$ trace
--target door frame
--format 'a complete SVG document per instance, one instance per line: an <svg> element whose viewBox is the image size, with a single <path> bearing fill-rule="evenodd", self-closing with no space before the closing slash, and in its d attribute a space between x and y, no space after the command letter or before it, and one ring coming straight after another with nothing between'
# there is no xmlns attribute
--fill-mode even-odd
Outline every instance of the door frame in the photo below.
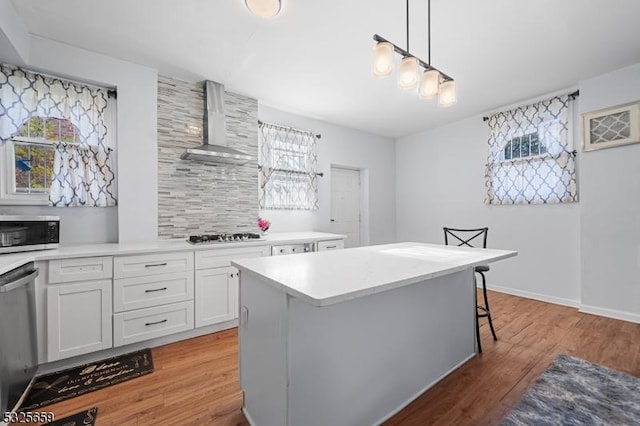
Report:
<svg viewBox="0 0 640 426"><path fill-rule="evenodd" d="M332 193L331 182L331 175L334 169L344 169L359 172L360 181L359 190L360 230L360 246L368 246L370 243L370 222L369 199L369 173L368 169L354 166L332 163L330 165L329 187L330 201ZM328 214L328 222L331 215L331 206L330 204Z"/></svg>

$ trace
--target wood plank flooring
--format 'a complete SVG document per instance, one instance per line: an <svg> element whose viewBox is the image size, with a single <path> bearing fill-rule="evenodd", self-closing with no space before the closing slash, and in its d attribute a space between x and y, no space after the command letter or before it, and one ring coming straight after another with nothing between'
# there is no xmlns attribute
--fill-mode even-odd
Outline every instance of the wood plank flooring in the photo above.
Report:
<svg viewBox="0 0 640 426"><path fill-rule="evenodd" d="M557 354L566 353L640 377L640 325L581 313L574 309L493 292L489 296L499 341L494 343L485 320L481 320L483 354L471 360L421 396L384 425L471 425L498 424L505 414L516 404L527 388L544 370ZM237 330L233 329L153 349L155 370L152 374L47 407L41 411L53 411L58 419L95 406L99 408L96 425L100 426L115 425L121 426L208 425L234 426L249 425L241 411L242 393L238 385Z"/></svg>

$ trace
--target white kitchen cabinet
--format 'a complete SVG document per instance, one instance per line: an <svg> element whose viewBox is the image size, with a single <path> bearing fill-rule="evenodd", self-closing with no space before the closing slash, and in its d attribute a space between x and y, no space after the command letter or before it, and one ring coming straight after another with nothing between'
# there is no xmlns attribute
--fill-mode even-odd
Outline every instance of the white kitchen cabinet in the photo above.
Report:
<svg viewBox="0 0 640 426"><path fill-rule="evenodd" d="M194 328L194 319L193 300L177 303L113 314L114 329L114 346L117 347L133 343L169 335L180 332L190 330Z"/></svg>
<svg viewBox="0 0 640 426"><path fill-rule="evenodd" d="M340 239L338 240L318 241L317 244L317 251L323 251L330 250L343 249L344 247L344 240Z"/></svg>
<svg viewBox="0 0 640 426"><path fill-rule="evenodd" d="M75 258L55 259L49 261L48 276L48 284L107 279L112 277L112 257L108 256L92 257Z"/></svg>
<svg viewBox="0 0 640 426"><path fill-rule="evenodd" d="M194 298L194 275L192 270L186 272L182 272L118 279L114 280L114 312L119 312L156 306L172 303L190 300Z"/></svg>
<svg viewBox="0 0 640 426"><path fill-rule="evenodd" d="M255 247L219 249L196 251L195 256L196 271L195 276L195 327L201 327L232 320L238 318L238 271L229 264L234 259L269 256L269 246L255 246Z"/></svg>
<svg viewBox="0 0 640 426"><path fill-rule="evenodd" d="M195 306L195 326L200 327L234 319L238 317L238 271L233 267L229 266L200 270L196 271Z"/></svg>
<svg viewBox="0 0 640 426"><path fill-rule="evenodd" d="M263 245L258 246L235 248L220 248L205 250L199 250L195 252L195 270L219 267L225 267L230 266L231 259L235 259L257 257L269 256L269 247Z"/></svg>
<svg viewBox="0 0 640 426"><path fill-rule="evenodd" d="M113 318L114 328L114 343L115 347L194 329L194 253L190 251L160 253L119 256L114 259L114 314Z"/></svg>
<svg viewBox="0 0 640 426"><path fill-rule="evenodd" d="M97 280L67 284L49 285L46 290L47 302L47 361L52 361L101 350L112 347L112 280Z"/></svg>
<svg viewBox="0 0 640 426"><path fill-rule="evenodd" d="M115 257L114 262L114 279L137 277L178 272L188 272L193 271L194 263L193 251L180 251L178 252L173 252L120 256Z"/></svg>

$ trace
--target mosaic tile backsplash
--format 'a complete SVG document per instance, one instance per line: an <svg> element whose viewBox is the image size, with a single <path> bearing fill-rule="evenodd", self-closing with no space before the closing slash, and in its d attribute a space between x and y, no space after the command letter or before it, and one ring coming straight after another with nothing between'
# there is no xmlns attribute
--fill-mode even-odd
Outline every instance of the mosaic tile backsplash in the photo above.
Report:
<svg viewBox="0 0 640 426"><path fill-rule="evenodd" d="M207 164L181 160L180 156L186 148L198 146L203 143L204 82L191 83L159 75L158 86L158 235L160 239L181 238L196 234L244 231L257 232L258 200L258 172L257 163L258 147L258 133L257 100L225 91L225 106L227 146L249 153L255 159L245 165Z"/></svg>

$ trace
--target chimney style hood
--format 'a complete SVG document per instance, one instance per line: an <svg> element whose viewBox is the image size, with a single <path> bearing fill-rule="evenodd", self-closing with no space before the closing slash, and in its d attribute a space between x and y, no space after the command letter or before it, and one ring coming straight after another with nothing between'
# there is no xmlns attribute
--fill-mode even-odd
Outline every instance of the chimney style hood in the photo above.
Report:
<svg viewBox="0 0 640 426"><path fill-rule="evenodd" d="M210 163L244 164L252 160L252 157L247 153L228 147L226 143L226 126L224 110L224 86L219 83L211 81L205 81L205 106L204 129L204 144L196 147L186 149L180 158L184 160L196 161Z"/></svg>

